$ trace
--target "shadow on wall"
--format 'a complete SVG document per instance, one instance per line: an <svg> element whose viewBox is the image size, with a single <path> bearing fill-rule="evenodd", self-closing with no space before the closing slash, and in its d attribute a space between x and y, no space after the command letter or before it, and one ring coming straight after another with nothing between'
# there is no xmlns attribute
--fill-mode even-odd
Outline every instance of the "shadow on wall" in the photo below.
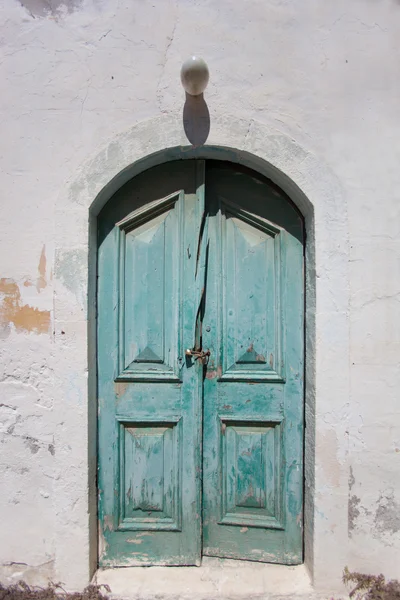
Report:
<svg viewBox="0 0 400 600"><path fill-rule="evenodd" d="M183 110L183 124L186 137L193 146L199 146L204 145L208 137L210 129L210 116L208 108L203 95L193 96L186 93L186 99Z"/></svg>

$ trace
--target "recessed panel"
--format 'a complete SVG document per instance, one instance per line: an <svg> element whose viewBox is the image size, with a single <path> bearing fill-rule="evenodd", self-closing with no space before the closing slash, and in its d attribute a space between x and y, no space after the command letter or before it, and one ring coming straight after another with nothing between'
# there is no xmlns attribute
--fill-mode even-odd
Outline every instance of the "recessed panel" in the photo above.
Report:
<svg viewBox="0 0 400 600"><path fill-rule="evenodd" d="M164 335L165 331L164 314L165 286L166 282L164 246L170 213L167 213L127 233L125 240L125 288L124 292L125 318L125 334L124 338L125 346L125 368L131 363L144 365L164 362Z"/></svg>
<svg viewBox="0 0 400 600"><path fill-rule="evenodd" d="M281 519L281 486L280 473L281 451L281 425L277 423L237 422L223 420L221 424L222 438L222 478L223 484L222 515L221 524L273 528L282 528Z"/></svg>
<svg viewBox="0 0 400 600"><path fill-rule="evenodd" d="M119 518L119 530L180 530L180 468L179 441L180 421L172 423L142 423L120 422L119 467L120 495Z"/></svg>
<svg viewBox="0 0 400 600"><path fill-rule="evenodd" d="M223 380L250 380L255 379L282 380L280 289L280 232L238 208L237 215L230 205L222 213L223 270L225 285L223 292L223 312L221 320L223 344Z"/></svg>
<svg viewBox="0 0 400 600"><path fill-rule="evenodd" d="M120 290L119 313L119 356L120 362L118 379L127 379L147 381L160 380L177 380L179 376L178 365L179 338L180 334L180 270L181 201L179 193L153 203L144 211L132 215L120 224L120 249L119 264Z"/></svg>

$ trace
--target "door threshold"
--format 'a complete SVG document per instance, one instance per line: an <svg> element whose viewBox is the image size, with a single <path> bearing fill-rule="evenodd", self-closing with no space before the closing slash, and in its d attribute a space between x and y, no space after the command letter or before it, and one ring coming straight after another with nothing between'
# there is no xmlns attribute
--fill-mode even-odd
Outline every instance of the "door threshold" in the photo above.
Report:
<svg viewBox="0 0 400 600"><path fill-rule="evenodd" d="M282 598L317 599L318 597L313 590L309 575L304 565L290 566L208 557L203 557L201 566L177 567L130 567L98 569L93 578L93 584L107 584L111 590L111 596L135 600L148 600L156 598L160 600L205 600L219 598L233 598L249 600L255 597L269 599Z"/></svg>

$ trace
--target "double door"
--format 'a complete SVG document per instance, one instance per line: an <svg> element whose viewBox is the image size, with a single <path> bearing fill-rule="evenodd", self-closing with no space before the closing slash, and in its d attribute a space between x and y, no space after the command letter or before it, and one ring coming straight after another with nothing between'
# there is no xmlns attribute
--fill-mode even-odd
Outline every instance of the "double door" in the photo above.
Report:
<svg viewBox="0 0 400 600"><path fill-rule="evenodd" d="M98 219L98 412L99 560L101 566L155 565L200 565L202 555L290 564L302 562L303 355L303 225L301 217L285 195L270 182L256 174L223 162L186 160L169 163L143 173L124 186L107 204Z"/></svg>

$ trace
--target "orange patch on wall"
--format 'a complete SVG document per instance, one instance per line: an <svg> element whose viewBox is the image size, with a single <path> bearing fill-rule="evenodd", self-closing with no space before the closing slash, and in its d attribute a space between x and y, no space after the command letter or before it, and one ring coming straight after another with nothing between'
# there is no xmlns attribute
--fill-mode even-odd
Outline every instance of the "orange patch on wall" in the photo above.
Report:
<svg viewBox="0 0 400 600"><path fill-rule="evenodd" d="M45 244L42 249L42 250L39 262L38 269L39 276L38 276L37 281L36 288L37 286L37 291L40 292L40 290L45 288L47 284L46 279L46 263Z"/></svg>
<svg viewBox="0 0 400 600"><path fill-rule="evenodd" d="M45 250L45 245L43 245L39 261L38 268L38 272L39 274L36 280L36 288L39 293L43 289L47 286L46 275L46 266L47 262ZM28 278L23 283L24 287L31 287L35 285L32 280ZM52 272L50 277L52 280Z"/></svg>
<svg viewBox="0 0 400 600"><path fill-rule="evenodd" d="M0 281L0 293L3 297L0 303L0 324L6 327L12 323L18 332L24 331L38 333L47 333L50 328L50 311L44 311L21 303L21 296L19 288L17 284L14 280L7 278L2 278Z"/></svg>

